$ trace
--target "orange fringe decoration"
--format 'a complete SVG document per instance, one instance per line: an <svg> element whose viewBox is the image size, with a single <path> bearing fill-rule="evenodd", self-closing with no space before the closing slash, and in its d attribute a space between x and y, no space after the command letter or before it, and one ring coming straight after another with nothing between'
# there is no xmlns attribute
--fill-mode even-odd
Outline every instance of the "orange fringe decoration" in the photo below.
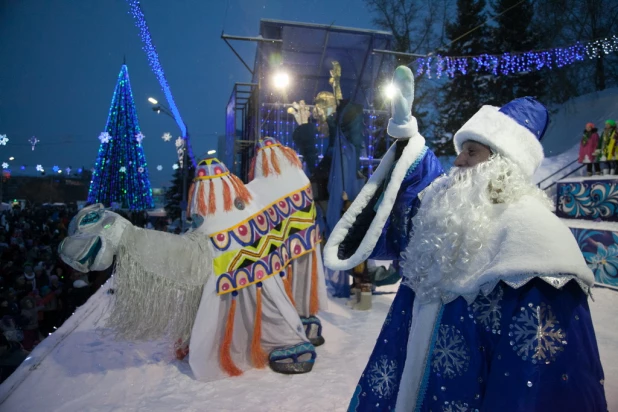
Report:
<svg viewBox="0 0 618 412"><path fill-rule="evenodd" d="M233 203L232 202L231 190L224 176L221 180L223 185L223 191L224 211L228 211L232 210Z"/></svg>
<svg viewBox="0 0 618 412"><path fill-rule="evenodd" d="M205 184L201 182L198 183L197 200L198 214L202 216L206 216L207 212L207 207L205 197Z"/></svg>
<svg viewBox="0 0 618 412"><path fill-rule="evenodd" d="M278 159L276 153L274 149L270 149L270 158L275 174L280 175L281 173L281 171Z"/></svg>
<svg viewBox="0 0 618 412"><path fill-rule="evenodd" d="M233 186L237 196L247 204L252 200L252 196L240 179L236 176L231 174L230 177Z"/></svg>
<svg viewBox="0 0 618 412"><path fill-rule="evenodd" d="M214 214L216 211L216 202L213 179L209 179L209 189L208 210L208 214Z"/></svg>
<svg viewBox="0 0 618 412"><path fill-rule="evenodd" d="M253 157L251 161L249 170L248 175L248 181L250 182L254 179L255 175L255 169L257 157L257 155Z"/></svg>
<svg viewBox="0 0 618 412"><path fill-rule="evenodd" d="M265 178L266 177L269 175L270 170L268 162L267 156L264 150L262 150L262 174Z"/></svg>
<svg viewBox="0 0 618 412"><path fill-rule="evenodd" d="M191 185L188 192L188 201L186 211L187 215L191 215L190 210L191 212L191 207L194 195L194 193L195 183L191 183Z"/></svg>
<svg viewBox="0 0 618 412"><path fill-rule="evenodd" d="M281 146L281 150L282 150L284 155L292 165L297 166L297 167L302 169L302 164L300 160L296 154L293 149L287 147Z"/></svg>
<svg viewBox="0 0 618 412"><path fill-rule="evenodd" d="M232 297L231 304L228 313L224 338L220 351L220 364L222 369L230 376L238 376L242 374L242 371L234 363L230 351L232 343L234 319L235 315L236 303L235 297Z"/></svg>
<svg viewBox="0 0 618 412"><path fill-rule="evenodd" d="M253 334L251 346L251 358L253 365L257 368L263 368L266 366L268 357L261 346L262 312L262 288L259 283L256 287L256 311Z"/></svg>
<svg viewBox="0 0 618 412"><path fill-rule="evenodd" d="M318 284L317 255L315 249L312 253L312 260L311 281L310 302L310 306L309 311L312 316L317 314L319 310Z"/></svg>
<svg viewBox="0 0 618 412"><path fill-rule="evenodd" d="M293 294L292 285L292 266L288 265L286 269L286 275L284 281L284 286L289 299L294 307L295 306L296 306Z"/></svg>

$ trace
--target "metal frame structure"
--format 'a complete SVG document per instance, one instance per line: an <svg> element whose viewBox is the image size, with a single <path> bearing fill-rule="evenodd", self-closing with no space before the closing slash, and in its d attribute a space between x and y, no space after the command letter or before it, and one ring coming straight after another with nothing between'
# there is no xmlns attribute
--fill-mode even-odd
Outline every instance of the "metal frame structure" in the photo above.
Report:
<svg viewBox="0 0 618 412"><path fill-rule="evenodd" d="M389 50L393 42L393 35L389 32L306 23L262 19L259 36L251 37L235 36L222 33L221 37L252 75L252 83L235 83L226 111L228 127L226 131L226 145L233 154L226 152L225 163L233 166L235 174L244 177L253 153L255 142L263 136L269 135L277 138L287 145L294 147L291 135L296 125L292 116L285 110L294 101L303 100L311 104L319 90L332 90L328 83L330 75L328 65L334 60L340 61L342 69L341 85L344 90L344 99L363 105L365 114L366 152L361 158L371 170L376 162L373 158L373 140L376 134L384 132L383 128L375 127L374 120L378 117L388 116L386 103L380 94L376 93L378 82L386 82L392 74L396 53ZM284 93L275 90L269 80L270 75L281 67L293 74L292 87ZM248 41L257 43L253 70L229 41ZM324 142L315 141L322 157Z"/></svg>

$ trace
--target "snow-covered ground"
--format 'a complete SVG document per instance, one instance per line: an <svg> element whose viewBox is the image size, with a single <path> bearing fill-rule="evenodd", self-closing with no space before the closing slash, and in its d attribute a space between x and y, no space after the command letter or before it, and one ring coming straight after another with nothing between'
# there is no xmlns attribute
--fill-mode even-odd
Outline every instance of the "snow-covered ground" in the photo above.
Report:
<svg viewBox="0 0 618 412"><path fill-rule="evenodd" d="M193 379L188 363L174 360L170 349L164 342L156 342L135 344L115 341L96 332L95 326L104 316L109 303L105 285L100 291L56 332L42 343L31 356L0 388L0 411L246 411L344 411L373 346L394 295L390 294L374 296L373 310L366 312L352 311L342 299L331 299L329 311L321 313L327 343L318 349L318 358L311 374L292 376L279 375L268 370L250 370L240 377L205 383ZM610 410L618 410L618 328L614 327L618 312L618 292L597 287L594 292L595 302L591 302L596 331L606 375L605 384ZM396 285L386 290L395 291Z"/></svg>

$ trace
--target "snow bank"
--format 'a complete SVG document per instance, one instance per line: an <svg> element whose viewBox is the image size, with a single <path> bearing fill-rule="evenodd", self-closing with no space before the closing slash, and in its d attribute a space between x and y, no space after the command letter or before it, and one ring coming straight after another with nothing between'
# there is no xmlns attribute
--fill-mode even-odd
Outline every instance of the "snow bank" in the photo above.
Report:
<svg viewBox="0 0 618 412"><path fill-rule="evenodd" d="M370 312L351 311L342 299L331 299L328 312L321 313L326 344L318 348L318 357L313 372L306 375L287 376L274 373L268 370L250 370L240 377L205 383L194 380L187 363L175 360L168 345L162 341L136 344L116 341L95 331L95 325L101 325L109 300L105 286L56 332L42 343L25 363L0 388L0 410L13 411L111 411L115 410L180 411L345 411L358 379L364 368L394 295L374 295L373 308ZM611 411L618 406L618 329L614 327L618 311L618 292L597 288L594 294L596 302L590 302L606 377L605 386ZM396 291L397 285L379 290Z"/></svg>

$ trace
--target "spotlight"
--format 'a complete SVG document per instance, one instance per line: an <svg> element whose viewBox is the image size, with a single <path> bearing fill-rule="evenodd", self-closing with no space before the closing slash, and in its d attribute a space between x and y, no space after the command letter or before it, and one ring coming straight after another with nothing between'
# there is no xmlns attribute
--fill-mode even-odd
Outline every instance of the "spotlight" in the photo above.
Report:
<svg viewBox="0 0 618 412"><path fill-rule="evenodd" d="M279 89L283 89L287 87L288 86L290 81L289 76L287 73L283 72L279 72L274 75L273 80L275 88Z"/></svg>
<svg viewBox="0 0 618 412"><path fill-rule="evenodd" d="M395 85L393 83L389 83L383 88L383 92L386 98L388 99L392 99L395 95L397 89Z"/></svg>

